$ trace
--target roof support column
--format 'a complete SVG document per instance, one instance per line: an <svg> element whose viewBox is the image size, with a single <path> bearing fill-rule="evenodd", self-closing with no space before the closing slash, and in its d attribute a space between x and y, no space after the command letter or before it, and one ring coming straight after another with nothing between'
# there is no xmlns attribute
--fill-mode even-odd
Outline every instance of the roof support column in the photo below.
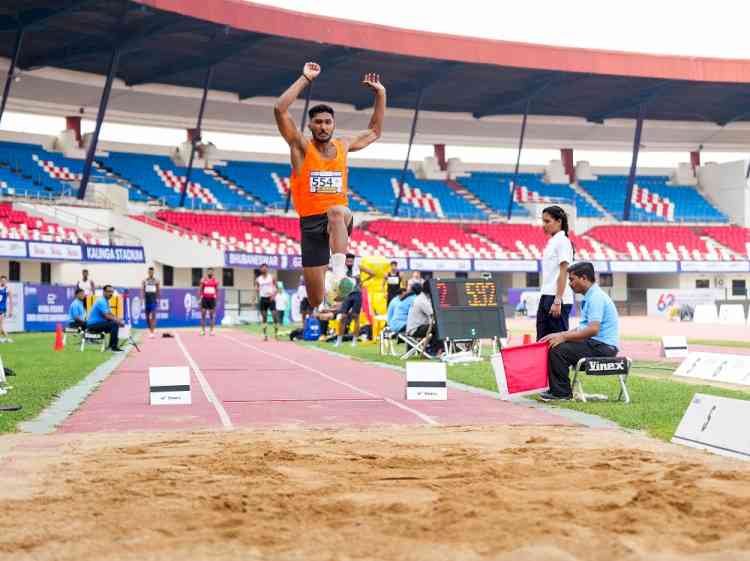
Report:
<svg viewBox="0 0 750 561"><path fill-rule="evenodd" d="M99 135L106 111L111 91L113 81L116 74L121 52L120 45L116 43L113 47L108 67L107 75L103 92L100 101L95 128L89 144L78 193L78 199L84 200L89 180L95 154L97 148Z"/></svg>
<svg viewBox="0 0 750 561"><path fill-rule="evenodd" d="M410 134L406 157L399 182L399 188L397 197L393 212L393 216L397 216L399 211L402 195L403 197L405 178L410 159L410 155L414 140L417 127L419 113L421 105L423 93L422 87L420 86L417 95L414 114Z"/></svg>
<svg viewBox="0 0 750 561"><path fill-rule="evenodd" d="M309 82L308 84L306 98L302 117L300 121L300 132L304 137L304 128L305 128L308 115L308 111L310 103L313 83ZM289 213L292 192L291 179L290 181L289 188L286 199L285 206L285 213Z"/></svg>
<svg viewBox="0 0 750 561"><path fill-rule="evenodd" d="M576 181L575 180L574 153L573 149L567 148L561 148L561 158L565 171L568 176L571 183Z"/></svg>
<svg viewBox="0 0 750 561"><path fill-rule="evenodd" d="M15 43L10 65L8 70L5 84L2 99L0 103L0 124L1 122L9 95L12 82L14 79L14 75L21 49L25 31L24 27L20 26L17 31Z"/></svg>
<svg viewBox="0 0 750 561"><path fill-rule="evenodd" d="M179 207L184 207L187 190L189 185L192 172L197 144L201 142L202 129L201 131L203 117L207 98L207 95L213 75L214 70L214 66L209 66L205 76L203 92L198 116L197 123L191 141L191 151L188 165L183 182L180 196Z"/></svg>
<svg viewBox="0 0 750 561"><path fill-rule="evenodd" d="M517 179L519 172L521 155L526 131L527 120L531 104L531 98L528 98L526 102L525 107L522 124L517 157L513 178L511 184L510 195L507 213L507 219L510 220L512 216L512 209L515 195Z"/></svg>
<svg viewBox="0 0 750 561"><path fill-rule="evenodd" d="M645 110L645 103L641 102L639 105L634 138L632 161L629 174L624 205L623 218L624 222L630 220L630 211L632 204L632 198L636 176L638 155L640 150L641 140Z"/></svg>

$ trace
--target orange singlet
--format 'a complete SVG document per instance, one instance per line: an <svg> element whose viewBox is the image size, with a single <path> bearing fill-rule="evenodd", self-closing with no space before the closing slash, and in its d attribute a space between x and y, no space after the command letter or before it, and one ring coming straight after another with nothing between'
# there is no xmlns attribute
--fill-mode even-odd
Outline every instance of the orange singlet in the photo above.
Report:
<svg viewBox="0 0 750 561"><path fill-rule="evenodd" d="M336 149L336 157L330 160L324 159L312 141L308 141L303 165L298 176L293 169L290 183L294 205L300 217L304 217L325 214L330 207L337 205L348 205L347 192L348 188L347 154L344 144L338 140L331 140Z"/></svg>

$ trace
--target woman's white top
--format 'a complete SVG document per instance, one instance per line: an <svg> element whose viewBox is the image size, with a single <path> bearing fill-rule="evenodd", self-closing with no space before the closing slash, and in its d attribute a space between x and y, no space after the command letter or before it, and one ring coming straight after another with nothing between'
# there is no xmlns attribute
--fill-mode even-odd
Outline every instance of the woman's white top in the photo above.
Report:
<svg viewBox="0 0 750 561"><path fill-rule="evenodd" d="M561 263L565 262L571 265L573 261L573 249L572 244L569 239L562 230L550 238L544 250L542 258L542 270L541 295L551 295L555 296L557 293L557 284L560 271L559 267ZM566 285L562 300L562 304L573 304L574 300L573 293L566 279Z"/></svg>

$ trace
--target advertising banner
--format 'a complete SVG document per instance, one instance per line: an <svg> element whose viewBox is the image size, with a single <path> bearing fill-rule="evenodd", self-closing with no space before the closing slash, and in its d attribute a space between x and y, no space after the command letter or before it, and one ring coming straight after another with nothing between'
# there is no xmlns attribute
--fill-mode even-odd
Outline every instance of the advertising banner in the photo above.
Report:
<svg viewBox="0 0 750 561"><path fill-rule="evenodd" d="M697 305L706 304L714 304L716 300L722 299L724 294L722 290L718 289L647 289L647 315L652 316L665 316L667 312L670 308L675 306L679 308L683 305L690 305L694 310Z"/></svg>
<svg viewBox="0 0 750 561"><path fill-rule="evenodd" d="M200 303L198 298L197 289L162 288L157 303L157 310L156 315L158 327L175 327L198 326L200 322ZM129 313L133 327L145 329L147 325L145 314L145 302L141 299L140 289L129 289L128 293ZM220 288L217 301L216 314L216 324L219 325L224 316L224 294Z"/></svg>
<svg viewBox="0 0 750 561"><path fill-rule="evenodd" d="M145 263L145 256L143 247L131 246L88 246L84 246L84 256L86 261L91 262L118 263Z"/></svg>
<svg viewBox="0 0 750 561"><path fill-rule="evenodd" d="M68 322L68 314L70 306L74 298L74 287L33 284L26 284L23 291L24 307L24 327L26 332L45 331L54 331L57 323L59 322L64 324Z"/></svg>

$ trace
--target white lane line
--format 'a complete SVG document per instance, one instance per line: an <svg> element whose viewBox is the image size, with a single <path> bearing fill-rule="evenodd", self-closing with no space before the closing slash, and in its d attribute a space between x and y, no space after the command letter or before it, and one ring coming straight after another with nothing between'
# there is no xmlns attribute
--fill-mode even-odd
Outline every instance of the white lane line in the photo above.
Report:
<svg viewBox="0 0 750 561"><path fill-rule="evenodd" d="M255 351L287 362L305 370L312 372L326 379L372 398L381 399L394 406L410 413L414 415L424 422L431 425L437 426L440 424L436 420L420 412L394 400L384 396L379 396L349 383L331 376L321 371L299 362L281 355L271 352L249 344L228 335L222 334L222 336L233 341L238 344L246 347Z"/></svg>
<svg viewBox="0 0 750 561"><path fill-rule="evenodd" d="M179 333L175 332L175 338L177 343L189 364L199 382L204 394L209 402L213 405L221 421L224 428L230 430L234 427L228 415L221 402L217 397L204 375L192 357L188 352L181 339Z"/></svg>

